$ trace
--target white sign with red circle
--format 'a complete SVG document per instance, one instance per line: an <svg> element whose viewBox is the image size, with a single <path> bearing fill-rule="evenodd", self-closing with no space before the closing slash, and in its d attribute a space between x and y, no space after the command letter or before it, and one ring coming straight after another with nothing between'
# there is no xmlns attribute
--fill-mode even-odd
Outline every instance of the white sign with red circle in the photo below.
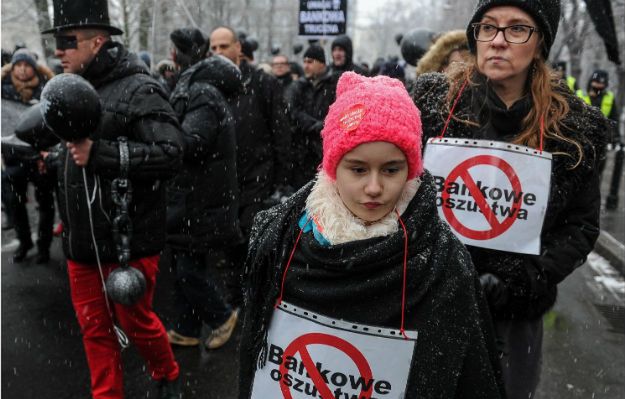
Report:
<svg viewBox="0 0 625 399"><path fill-rule="evenodd" d="M428 141L424 156L424 166L434 177L437 190L437 206L440 217L447 222L462 242L472 246L526 254L540 254L540 237L549 198L552 158L551 154L527 147L508 143L454 138L433 138Z"/></svg>
<svg viewBox="0 0 625 399"><path fill-rule="evenodd" d="M415 350L417 335L416 331L406 331L407 338L403 337L399 330L356 324L334 319L283 302L274 311L268 334L266 364L255 373L251 399L293 399L373 398L404 399L412 358Z"/></svg>

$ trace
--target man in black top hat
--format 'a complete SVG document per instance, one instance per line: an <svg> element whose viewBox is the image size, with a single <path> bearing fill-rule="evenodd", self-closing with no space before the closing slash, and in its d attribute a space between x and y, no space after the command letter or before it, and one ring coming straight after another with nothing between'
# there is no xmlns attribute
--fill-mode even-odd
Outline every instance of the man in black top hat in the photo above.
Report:
<svg viewBox="0 0 625 399"><path fill-rule="evenodd" d="M56 40L56 56L60 59L64 72L81 75L91 83L99 94L103 110L99 125L87 138L65 143L60 157L63 166L59 170L59 206L64 228L63 245L67 257L72 300L83 336L83 341L91 375L91 390L94 398L123 398L123 387L120 348L114 326L121 327L144 358L151 375L159 384L159 398L180 398L179 367L175 360L163 325L151 308L160 254L165 242L165 180L180 168L182 153L182 135L175 115L161 86L151 77L145 65L136 54L130 53L119 43L112 41L111 35L123 34L121 30L110 25L106 0L54 0L54 27L42 33L53 33ZM117 244L130 250L130 265L140 270L146 278L146 292L134 305L126 306L105 299L102 287L106 276L119 266ZM132 234L128 243L122 245L112 230L113 219L118 211L111 183L125 168L132 188L132 197L128 206ZM71 96L72 90L69 86L66 95Z"/></svg>

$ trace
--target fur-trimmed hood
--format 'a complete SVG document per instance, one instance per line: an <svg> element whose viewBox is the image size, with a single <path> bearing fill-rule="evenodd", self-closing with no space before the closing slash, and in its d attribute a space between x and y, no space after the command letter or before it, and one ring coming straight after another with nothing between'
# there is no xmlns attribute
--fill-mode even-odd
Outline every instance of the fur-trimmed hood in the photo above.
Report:
<svg viewBox="0 0 625 399"><path fill-rule="evenodd" d="M46 66L42 64L38 64L36 70L36 71L45 82L51 79L55 76L52 70ZM3 79L11 73L13 66L10 62L2 67L1 72L1 79Z"/></svg>
<svg viewBox="0 0 625 399"><path fill-rule="evenodd" d="M468 50L468 42L465 30L454 30L446 33L439 37L437 41L433 44L423 57L419 61L416 68L416 72L417 76L428 72L440 72L447 61L452 52L458 50Z"/></svg>

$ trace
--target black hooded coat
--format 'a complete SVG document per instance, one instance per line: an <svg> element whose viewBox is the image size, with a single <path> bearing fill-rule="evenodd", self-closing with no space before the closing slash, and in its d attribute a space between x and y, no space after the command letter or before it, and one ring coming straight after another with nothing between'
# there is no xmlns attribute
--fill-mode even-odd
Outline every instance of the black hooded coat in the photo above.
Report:
<svg viewBox="0 0 625 399"><path fill-rule="evenodd" d="M584 154L580 164L576 166L577 158L576 148L571 144L546 138L543 149L553 154L550 193L541 238L541 255L529 255L472 247L468 247L474 264L480 274L491 273L503 281L508 293L506 300L490 308L494 318L500 320L537 320L554 304L557 294L557 284L585 262L587 254L592 250L599 233L600 192L596 166L605 154L605 132L609 127L609 123L598 110L585 104L562 87L561 94L567 99L570 110L562 122L563 134L581 144ZM508 109L480 76L475 79L477 86L467 88L460 97L445 137L475 138L510 142L522 130L522 121L532 106L531 99L527 96L519 100ZM420 110L424 130L423 139L425 149L427 139L440 135L449 112L447 103L448 81L444 75L437 73L419 75L412 92L413 99ZM474 121L478 126L467 125L463 120Z"/></svg>
<svg viewBox="0 0 625 399"><path fill-rule="evenodd" d="M99 95L102 106L102 116L97 129L89 137L93 142L88 165L84 168L77 166L65 146L61 145L58 198L60 215L63 225L63 248L68 259L89 264L96 264L96 255L91 235L87 193L92 197L92 216L94 231L100 258L103 263L117 263L117 254L112 229L112 224L116 207L111 196L111 182L120 175L120 153L117 137L124 136L128 138L130 161L128 178L132 185L133 191L129 211L133 229L130 241L131 260L158 254L164 247L166 235L165 179L171 178L180 167L182 156L182 140L178 122L162 88L149 74L145 64L133 53L128 53L120 43L106 42L82 75L94 86ZM86 173L87 188L83 179L83 169Z"/></svg>
<svg viewBox="0 0 625 399"><path fill-rule="evenodd" d="M366 71L358 65L353 63L353 47L352 42L349 36L345 35L341 35L336 37L332 43L331 47L332 51L335 47L340 47L345 51L346 55L346 59L344 65L338 66L332 63L330 67L333 73L339 75L347 71L352 71L365 76L367 75Z"/></svg>
<svg viewBox="0 0 625 399"><path fill-rule="evenodd" d="M331 104L335 101L338 76L327 69L325 74L314 81L303 77L292 83L286 91L285 97L289 111L289 115L294 125L294 133L292 138L293 152L292 160L295 172L292 178L292 184L295 189L299 189L314 177L317 172L317 168L322 159L322 147L321 132L325 118Z"/></svg>
<svg viewBox="0 0 625 399"><path fill-rule="evenodd" d="M425 174L420 188L402 216L408 233L407 287L405 315L407 330L417 330L419 334L406 392L406 398L501 398L501 386L498 382L499 368L487 306L480 293L479 283L465 248L438 217L435 205L435 189L432 176ZM292 304L333 318L390 328L399 328L401 323L404 244L404 233L402 229L390 235L331 246L320 245L311 233L303 234L285 280L283 299ZM241 347L239 399L250 398L255 370L262 362L268 326L271 319L286 264L299 230L297 226L313 183L304 187L284 203L257 215L251 239L246 267L249 278L246 288L246 302Z"/></svg>
<svg viewBox="0 0 625 399"><path fill-rule="evenodd" d="M199 62L182 72L170 99L172 105L181 123L185 145L183 168L170 183L168 187L168 206L167 211L168 241L170 245L179 249L201 251L211 247L237 243L242 239L238 223L238 190L236 168L236 137L234 129L234 120L225 97L239 91L241 86L240 73L233 63L219 56L215 56Z"/></svg>
<svg viewBox="0 0 625 399"><path fill-rule="evenodd" d="M243 85L242 91L228 98L234 116L237 141L236 160L240 194L240 209L253 205L258 206L272 194L278 186L289 184L291 168L290 156L291 130L286 114L286 106L281 89L275 78L245 62L241 62L240 67ZM241 227L250 230L254 214L246 214L240 219Z"/></svg>

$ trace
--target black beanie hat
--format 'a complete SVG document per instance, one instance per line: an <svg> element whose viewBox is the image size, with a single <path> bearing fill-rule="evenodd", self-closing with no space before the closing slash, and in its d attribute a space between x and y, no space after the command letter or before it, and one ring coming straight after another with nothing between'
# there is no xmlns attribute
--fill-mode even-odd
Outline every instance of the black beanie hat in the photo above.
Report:
<svg viewBox="0 0 625 399"><path fill-rule="evenodd" d="M318 61L325 64L326 62L324 50L321 46L314 44L307 49L303 55L303 58L310 58Z"/></svg>
<svg viewBox="0 0 625 399"><path fill-rule="evenodd" d="M190 57L195 62L196 62L203 58L208 48L206 39L201 31L195 28L184 28L175 30L170 34L170 38L178 51Z"/></svg>
<svg viewBox="0 0 625 399"><path fill-rule="evenodd" d="M480 21L487 10L494 7L501 6L514 6L519 8L526 12L534 18L543 37L544 41L543 54L545 59L547 59L558 29L560 14L560 0L478 0L472 17L467 28L467 35L469 47L472 53L476 54L476 42L474 36L472 24Z"/></svg>

